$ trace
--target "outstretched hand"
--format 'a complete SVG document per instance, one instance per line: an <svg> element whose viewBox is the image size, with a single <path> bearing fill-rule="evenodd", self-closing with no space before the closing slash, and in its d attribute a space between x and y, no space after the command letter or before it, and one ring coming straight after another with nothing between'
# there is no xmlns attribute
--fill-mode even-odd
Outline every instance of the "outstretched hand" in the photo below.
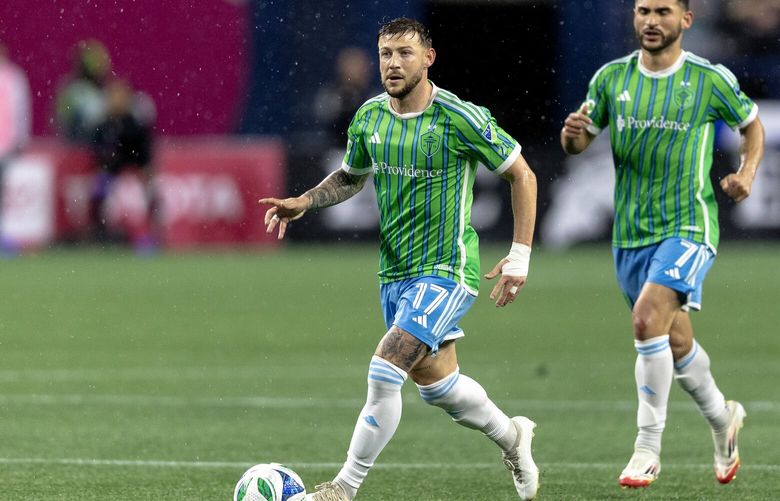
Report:
<svg viewBox="0 0 780 501"><path fill-rule="evenodd" d="M289 223L302 217L310 205L309 199L305 197L295 197L286 199L268 198L259 199L258 203L261 204L271 205L272 207L266 211L264 221L267 233L272 233L278 224L278 239L280 240L284 237Z"/></svg>
<svg viewBox="0 0 780 501"><path fill-rule="evenodd" d="M505 264L509 263L509 259L504 258L495 265L491 271L483 276L490 281L500 275L501 277L492 290L490 296L491 300L496 300L496 307L503 307L513 302L519 292L526 283L527 276L513 276L502 274L502 268Z"/></svg>

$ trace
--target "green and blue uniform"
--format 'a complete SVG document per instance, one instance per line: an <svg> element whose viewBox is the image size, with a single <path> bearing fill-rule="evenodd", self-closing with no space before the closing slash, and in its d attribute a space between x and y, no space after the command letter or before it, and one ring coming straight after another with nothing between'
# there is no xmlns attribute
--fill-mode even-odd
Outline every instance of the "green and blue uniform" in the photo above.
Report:
<svg viewBox="0 0 780 501"><path fill-rule="evenodd" d="M599 69L590 82L586 102L589 116L594 121L588 132L596 135L608 126L616 171L614 202L613 247L637 248L659 243L669 237L679 237L707 246L715 253L719 239L717 207L710 177L715 123L720 118L732 128L742 128L754 120L758 112L756 104L742 92L734 75L722 65L716 65L684 50L676 63L662 72L652 72L640 65L640 50L627 56L608 63Z"/></svg>
<svg viewBox="0 0 780 501"><path fill-rule="evenodd" d="M473 295L477 294L480 280L479 267L478 236L470 224L473 185L478 164L497 174L504 172L519 157L521 149L517 142L499 127L487 109L462 100L453 94L434 85L430 104L423 112L399 114L390 107L390 95L385 93L369 100L358 109L348 129L348 145L342 168L350 174L363 175L372 174L380 215L380 282L384 284L423 276L434 275L452 280Z"/></svg>

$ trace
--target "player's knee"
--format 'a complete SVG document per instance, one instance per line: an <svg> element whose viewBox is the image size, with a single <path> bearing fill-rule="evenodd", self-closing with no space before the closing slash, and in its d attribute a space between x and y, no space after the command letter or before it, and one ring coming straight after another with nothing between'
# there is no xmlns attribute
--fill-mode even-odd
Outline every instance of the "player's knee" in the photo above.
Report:
<svg viewBox="0 0 780 501"><path fill-rule="evenodd" d="M659 333L653 333L651 327L652 323L649 314L634 310L632 313L632 321L633 331L635 339L642 341L656 336Z"/></svg>

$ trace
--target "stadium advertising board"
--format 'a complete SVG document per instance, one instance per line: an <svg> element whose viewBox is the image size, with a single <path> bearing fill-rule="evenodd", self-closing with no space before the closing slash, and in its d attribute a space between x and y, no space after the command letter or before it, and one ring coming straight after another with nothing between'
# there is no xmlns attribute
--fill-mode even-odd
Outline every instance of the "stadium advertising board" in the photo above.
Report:
<svg viewBox="0 0 780 501"><path fill-rule="evenodd" d="M285 155L281 142L274 140L243 140L215 137L213 138L167 139L157 147L155 164L154 189L161 242L167 247L183 248L206 244L222 245L237 244L273 244L277 241L265 233L262 223L263 209L257 205L260 194L282 191L285 177ZM3 187L4 208L0 228L3 240L22 247L40 247L56 241L81 241L87 237L89 228L89 205L95 185L94 163L88 152L51 140L39 140L23 155L10 163ZM110 225L121 226L134 223L145 217L146 206L143 202L145 187L137 176L129 173L118 176L113 183L102 215Z"/></svg>

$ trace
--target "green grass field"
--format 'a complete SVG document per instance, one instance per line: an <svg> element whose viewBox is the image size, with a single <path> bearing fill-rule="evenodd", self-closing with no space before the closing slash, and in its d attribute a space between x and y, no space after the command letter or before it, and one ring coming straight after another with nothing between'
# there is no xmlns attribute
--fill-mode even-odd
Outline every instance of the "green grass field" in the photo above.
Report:
<svg viewBox="0 0 780 501"><path fill-rule="evenodd" d="M0 262L0 500L228 500L241 473L253 463L277 461L294 467L310 487L333 476L340 466L363 398L368 360L384 329L379 308L374 247L290 247L273 252L164 255L145 260L117 251L54 251ZM740 443L743 465L737 480L727 487L716 484L711 467L712 449L708 427L680 388L673 389L659 482L644 491L622 491L615 479L631 453L635 427L634 352L629 315L615 284L608 245L557 254L537 250L532 261L531 280L515 305L499 311L488 299L488 284L462 325L468 334L458 345L461 371L479 380L506 413L527 415L538 423L534 455L542 470L541 500L669 499L776 500L780 489L780 362L780 307L780 246L725 244L709 276L704 297L704 311L694 316L697 337L710 354L717 381L728 397L741 400L749 413ZM406 383L402 424L366 481L357 500L511 500L517 497L495 446L477 432L454 425L442 411L421 403L413 384ZM482 267L490 267L504 249L485 248Z"/></svg>

